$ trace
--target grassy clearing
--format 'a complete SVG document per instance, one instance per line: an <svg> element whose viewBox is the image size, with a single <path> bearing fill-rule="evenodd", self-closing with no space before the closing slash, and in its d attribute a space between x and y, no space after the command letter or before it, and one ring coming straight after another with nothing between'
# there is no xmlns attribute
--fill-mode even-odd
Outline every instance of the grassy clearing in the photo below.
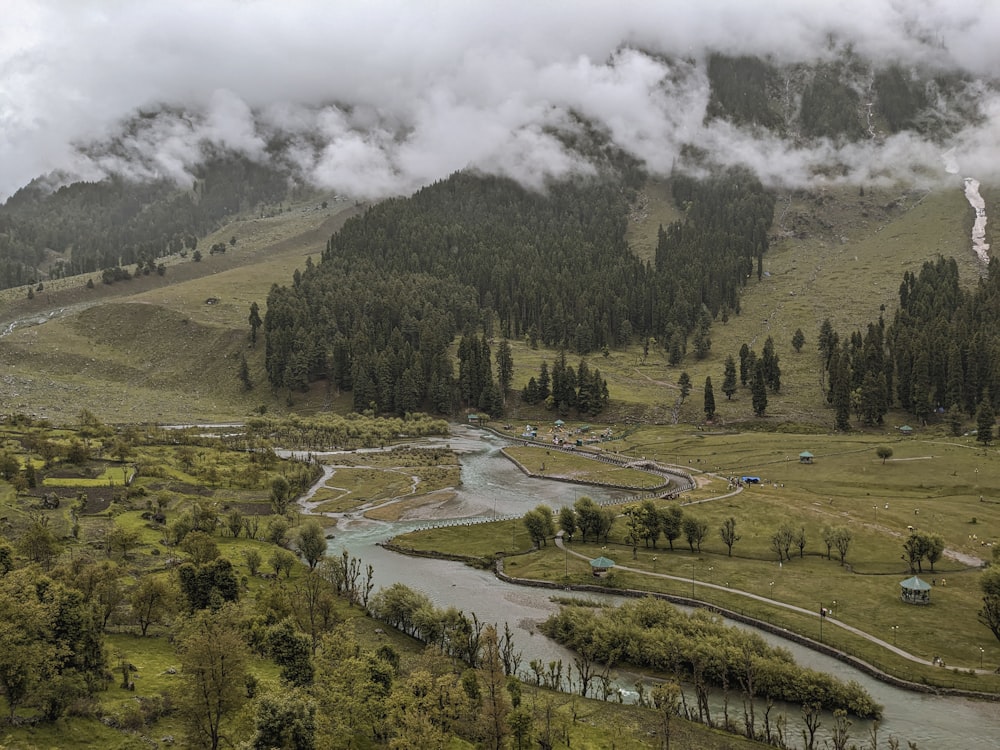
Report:
<svg viewBox="0 0 1000 750"><path fill-rule="evenodd" d="M508 555L530 551L532 547L529 537L523 523L518 519L464 526L437 528L414 532L396 537L394 541L402 547L420 551L443 551L472 558L489 559L498 551Z"/></svg>
<svg viewBox="0 0 1000 750"><path fill-rule="evenodd" d="M322 510L327 511L335 510L334 505L344 505L343 510L369 502L410 494L414 485L409 476L398 472L363 468L344 468L337 470L326 485L331 491L340 493L340 497L323 504Z"/></svg>
<svg viewBox="0 0 1000 750"><path fill-rule="evenodd" d="M658 718L654 709L597 700L526 686L521 701L537 715L549 715L555 747L578 748L584 750L605 750L609 748L660 748L662 740L657 736ZM733 734L729 734L697 724L675 719L671 726L670 746L674 748L696 748L700 750L741 750L745 748L758 748L762 745ZM564 746L562 738L569 738Z"/></svg>
<svg viewBox="0 0 1000 750"><path fill-rule="evenodd" d="M372 453L337 456L338 468L323 488L316 492L312 500L318 503L315 509L321 512L345 512L363 505L405 496L420 497L443 489L456 487L461 483L460 468L454 455L449 451L421 451L399 450L382 454ZM406 505L394 510L382 510L371 516L381 518L414 509L415 505ZM436 497L432 502L440 502L441 497Z"/></svg>
<svg viewBox="0 0 1000 750"><path fill-rule="evenodd" d="M885 436L849 435L708 434L677 428L643 427L628 437L629 449L650 457L729 475L758 474L767 481L730 498L685 507L684 512L706 522L710 530L699 555L679 539L674 552L641 548L636 559L624 541L626 530L620 518L607 545L571 545L590 559L603 553L625 566L681 577L679 583L617 571L613 576L613 585L643 588L690 596L692 576L698 597L818 637L818 619L786 613L741 597L697 586L702 581L770 597L814 611L825 605L841 620L927 659L938 656L961 670L978 666L982 646L986 665L1000 663L1000 644L975 616L981 602L979 569L945 556L931 572L925 560L921 577L934 582L931 607L908 606L899 600L899 581L911 575L902 557L902 544L910 526L943 534L949 549L987 560L1000 539L1000 459L997 449L984 450L969 438L954 439L933 433L889 442L895 453L884 465L875 453L876 446L888 442ZM488 551L524 550L528 542L525 530L507 522L415 532L397 540L404 546L478 556ZM1000 682L991 677L954 676L949 670L920 668L839 629L827 627L825 640L913 679L948 680L972 689L1000 690ZM514 575L593 583L587 563L550 548L508 560L508 570ZM793 559L779 565L770 538L783 522L804 529L807 542L802 559L793 547ZM827 558L821 529L840 525L850 528L853 538L845 566ZM730 558L717 530L728 517L735 517L740 538ZM797 457L803 449L816 454L814 465L800 464ZM726 485L715 479L714 491Z"/></svg>
<svg viewBox="0 0 1000 750"><path fill-rule="evenodd" d="M683 219L683 213L675 205L671 191L669 180L650 179L641 191L630 212L626 238L632 251L646 262L654 263L659 226L665 227L671 223Z"/></svg>
<svg viewBox="0 0 1000 750"><path fill-rule="evenodd" d="M19 750L47 750L53 748L64 750L139 750L150 747L141 737L134 735L126 735L93 719L71 717L52 724L40 724L34 727L14 730L6 729L0 736L0 744L7 748L15 748ZM164 730L160 737L171 733L172 727L164 723Z"/></svg>
<svg viewBox="0 0 1000 750"><path fill-rule="evenodd" d="M439 490L378 506L365 511L365 517L385 521L398 521L409 517L413 517L425 519L436 515L435 511L439 508L445 509L458 497L455 491Z"/></svg>
<svg viewBox="0 0 1000 750"><path fill-rule="evenodd" d="M526 447L506 447L503 452L530 471L533 475L633 489L648 489L663 485L662 478L640 470L626 468L597 461L580 454L549 450L544 448Z"/></svg>

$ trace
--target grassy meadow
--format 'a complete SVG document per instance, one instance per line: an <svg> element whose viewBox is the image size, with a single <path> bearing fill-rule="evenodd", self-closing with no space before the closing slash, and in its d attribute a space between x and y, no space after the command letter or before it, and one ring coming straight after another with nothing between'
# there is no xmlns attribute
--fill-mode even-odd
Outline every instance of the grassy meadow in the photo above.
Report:
<svg viewBox="0 0 1000 750"><path fill-rule="evenodd" d="M504 453L534 476L641 490L662 486L665 480L647 472L596 461L579 454L550 450L542 447L512 446L504 449Z"/></svg>
<svg viewBox="0 0 1000 750"><path fill-rule="evenodd" d="M693 579L696 598L759 617L818 639L819 618L791 613L726 591L734 588L818 612L820 605L833 609L833 617L929 661L936 655L960 671L979 667L981 647L985 666L1000 664L1000 644L975 615L981 603L978 560L990 560L994 545L1000 544L1000 453L969 438L950 438L932 431L907 438L883 435L712 433L681 427L645 426L609 446L688 467L700 479L713 473L721 477L680 498L685 513L709 524L701 552L691 551L682 536L671 553L662 539L657 550L642 546L634 559L623 519L617 521L608 545L573 541L569 547L589 559L604 554L626 567L680 577L679 582L617 570L607 584L691 596ZM512 520L490 524L414 532L396 539L401 546L480 557L483 550L523 553L531 547L525 530ZM1000 678L952 674L951 670L919 666L828 623L823 640L908 678L1000 692ZM910 527L941 534L959 557L943 556L931 571L925 559L920 576L934 585L928 608L901 603L899 582L911 575L901 547ZM551 544L538 551L506 560L511 575L593 584L587 561L562 553ZM793 546L791 560L779 564L771 543L772 534L784 523L805 531L804 556ZM846 526L853 538L843 567L835 549L830 560L822 536L823 527ZM725 477L758 474L764 481L728 498L698 502L728 492ZM717 529L732 516L740 537L730 557ZM807 450L815 455L814 464L800 464L797 454ZM894 453L884 464L875 449L884 444ZM719 585L722 590L700 586L701 582Z"/></svg>

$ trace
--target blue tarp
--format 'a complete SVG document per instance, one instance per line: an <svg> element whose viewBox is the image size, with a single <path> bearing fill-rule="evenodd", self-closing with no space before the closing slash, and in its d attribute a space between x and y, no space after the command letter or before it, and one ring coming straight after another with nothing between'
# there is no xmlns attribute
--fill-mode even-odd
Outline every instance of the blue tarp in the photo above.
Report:
<svg viewBox="0 0 1000 750"><path fill-rule="evenodd" d="M761 482L760 477L752 476L742 476L741 481L745 483L751 483L755 484Z"/></svg>

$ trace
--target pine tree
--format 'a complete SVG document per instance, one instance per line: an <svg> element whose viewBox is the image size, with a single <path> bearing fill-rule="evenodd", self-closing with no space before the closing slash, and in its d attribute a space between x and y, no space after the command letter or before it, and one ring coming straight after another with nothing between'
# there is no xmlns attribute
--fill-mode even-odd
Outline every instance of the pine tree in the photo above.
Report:
<svg viewBox="0 0 1000 750"><path fill-rule="evenodd" d="M714 419L716 408L712 383L710 377L707 377L705 382L704 395L704 410L707 420L710 421Z"/></svg>
<svg viewBox="0 0 1000 750"><path fill-rule="evenodd" d="M526 386L522 391L522 399L525 403L532 404L536 404L539 402L538 393L538 387L534 376L531 376Z"/></svg>
<svg viewBox="0 0 1000 750"><path fill-rule="evenodd" d="M994 435L995 414L992 406L985 391L980 402L976 415L977 429L977 440L987 446L992 442Z"/></svg>
<svg viewBox="0 0 1000 750"><path fill-rule="evenodd" d="M262 324L262 321L259 312L259 307L256 301L251 303L248 320L251 331L251 344L255 346L257 339L257 334L258 330Z"/></svg>
<svg viewBox="0 0 1000 750"><path fill-rule="evenodd" d="M750 366L749 368L751 350L745 342L741 347L739 352L740 362L740 384L745 387L747 385L749 378L752 373Z"/></svg>
<svg viewBox="0 0 1000 750"><path fill-rule="evenodd" d="M948 412L948 421L951 432L954 437L958 437L963 434L964 426L964 416L961 407L957 404L952 404Z"/></svg>
<svg viewBox="0 0 1000 750"><path fill-rule="evenodd" d="M681 373L678 379L678 386L680 390L681 398L682 403L686 399L690 392L691 388L691 379L686 371Z"/></svg>
<svg viewBox="0 0 1000 750"><path fill-rule="evenodd" d="M931 391L932 387L929 368L929 360L925 351L921 351L914 360L912 380L911 411L924 425L931 414Z"/></svg>
<svg viewBox="0 0 1000 750"><path fill-rule="evenodd" d="M764 371L765 382L772 391L776 393L780 391L780 376L779 357L775 352L773 338L769 336L766 341L763 349L762 360Z"/></svg>
<svg viewBox="0 0 1000 750"><path fill-rule="evenodd" d="M737 378L735 362L731 355L727 357L725 364L724 379L722 389L729 401L737 389Z"/></svg>
<svg viewBox="0 0 1000 750"><path fill-rule="evenodd" d="M759 360L755 366L751 382L752 404L754 413L759 417L763 416L767 407L767 392L765 380L763 362Z"/></svg>
<svg viewBox="0 0 1000 750"><path fill-rule="evenodd" d="M504 398L511 385L513 374L514 363L511 348L508 340L504 337L495 355L497 367L497 377L501 393Z"/></svg>
<svg viewBox="0 0 1000 750"><path fill-rule="evenodd" d="M805 338L801 328L797 328L792 338L791 342L794 349L796 353L800 352L805 342Z"/></svg>
<svg viewBox="0 0 1000 750"><path fill-rule="evenodd" d="M538 390L538 402L544 402L551 394L551 380L547 362L543 360L540 366L539 378L537 382Z"/></svg>
<svg viewBox="0 0 1000 750"><path fill-rule="evenodd" d="M239 374L239 379L243 386L244 390L248 391L253 388L249 367L245 355L241 353L240 357Z"/></svg>
<svg viewBox="0 0 1000 750"><path fill-rule="evenodd" d="M881 418L880 408L881 400L881 390L884 386L884 377L880 372L877 376L869 371L864 377L859 396L859 410L861 418L867 427L875 424L876 420ZM878 382L881 377L882 383Z"/></svg>
<svg viewBox="0 0 1000 750"><path fill-rule="evenodd" d="M965 374L962 362L961 351L957 342L953 339L950 343L948 351L946 402L949 407L954 404L964 404L964 394Z"/></svg>
<svg viewBox="0 0 1000 750"><path fill-rule="evenodd" d="M822 322L819 334L817 344L819 350L823 357L825 366L829 368L830 361L833 351L836 346L836 335L829 317Z"/></svg>
<svg viewBox="0 0 1000 750"><path fill-rule="evenodd" d="M851 395L849 371L846 351L841 348L835 348L831 356L830 365L830 398L835 411L835 429L843 431L850 430L850 419Z"/></svg>

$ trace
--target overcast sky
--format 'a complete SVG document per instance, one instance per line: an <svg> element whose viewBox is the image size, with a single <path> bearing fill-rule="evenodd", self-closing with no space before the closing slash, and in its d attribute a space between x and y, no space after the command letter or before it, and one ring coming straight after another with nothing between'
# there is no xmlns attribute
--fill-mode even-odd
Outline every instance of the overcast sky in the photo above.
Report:
<svg viewBox="0 0 1000 750"><path fill-rule="evenodd" d="M588 171L552 138L550 126L571 127L571 112L593 119L654 172L668 172L681 144L694 142L719 152L725 161L750 163L770 183L800 184L835 153L829 144L796 146L774 139L760 139L722 123L702 124L707 92L701 60L711 51L773 55L779 61L811 60L828 52L832 38L863 55L995 77L1000 69L1000 3L957 0L722 0L717 2L546 0L4 0L0 27L0 200L38 175L57 169L93 179L113 170L140 175L169 175L183 182L209 144L227 146L259 159L267 136L282 130L290 144L286 155L309 181L359 198L405 193L468 165L513 176L528 184L539 184L546 176ZM894 166L904 172L944 173L939 146L902 136L838 151L835 155L852 167L852 179L868 179ZM955 154L961 169L987 169L1000 149L1000 103L984 89L982 105L987 121L958 135ZM172 112L121 138L114 155L90 146L120 134L121 123L137 112L163 106ZM682 62L667 63L637 50L661 54Z"/></svg>

